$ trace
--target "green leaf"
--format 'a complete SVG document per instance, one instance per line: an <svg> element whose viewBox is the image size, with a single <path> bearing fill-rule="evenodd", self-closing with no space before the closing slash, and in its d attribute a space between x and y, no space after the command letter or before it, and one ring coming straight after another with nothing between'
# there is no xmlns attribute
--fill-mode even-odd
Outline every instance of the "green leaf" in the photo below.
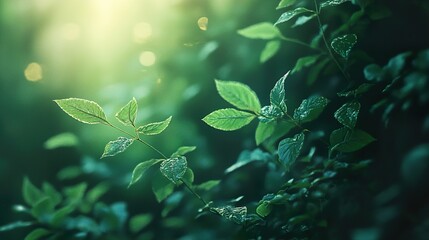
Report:
<svg viewBox="0 0 429 240"><path fill-rule="evenodd" d="M41 220L39 221L43 221L43 217L53 212L54 210L54 206L53 202L50 197L45 197L36 204L34 206L31 211L32 214L35 218Z"/></svg>
<svg viewBox="0 0 429 240"><path fill-rule="evenodd" d="M197 189L199 189L207 191L217 186L221 181L219 180L211 180L204 182L194 187Z"/></svg>
<svg viewBox="0 0 429 240"><path fill-rule="evenodd" d="M22 192L24 200L29 205L34 207L35 205L45 197L45 194L32 184L30 180L26 177L25 176L23 183Z"/></svg>
<svg viewBox="0 0 429 240"><path fill-rule="evenodd" d="M292 28L293 28L304 25L306 23L317 16L316 14L311 14L313 15L305 16L301 16L297 18L295 22L292 26Z"/></svg>
<svg viewBox="0 0 429 240"><path fill-rule="evenodd" d="M379 65L375 64L370 64L365 67L363 72L366 79L370 81L375 80L381 80L380 77L382 76L382 72L383 70Z"/></svg>
<svg viewBox="0 0 429 240"><path fill-rule="evenodd" d="M260 62L263 63L270 59L271 58L279 51L281 44L281 42L277 40L273 40L268 42L267 42L264 48L261 53L260 58Z"/></svg>
<svg viewBox="0 0 429 240"><path fill-rule="evenodd" d="M66 167L60 170L57 174L57 178L60 180L66 180L75 178L81 175L82 174L82 170L80 167L76 166L72 166L70 167Z"/></svg>
<svg viewBox="0 0 429 240"><path fill-rule="evenodd" d="M229 173L248 164L252 162L259 161L264 161L266 162L272 159L272 157L270 154L259 149L256 149L252 151L246 150L242 151L239 156L237 162L232 165L225 170L225 173Z"/></svg>
<svg viewBox="0 0 429 240"><path fill-rule="evenodd" d="M229 206L217 207L212 208L212 210L213 210L223 217L238 224L242 224L245 223L247 214L247 207L235 207L231 206L227 205Z"/></svg>
<svg viewBox="0 0 429 240"><path fill-rule="evenodd" d="M269 123L274 121L275 120L280 119L284 116L284 112L279 108L277 106L269 105L270 106L265 106L261 109L261 113L259 117L258 118L260 122L265 123ZM286 106L284 103L284 107L286 108Z"/></svg>
<svg viewBox="0 0 429 240"><path fill-rule="evenodd" d="M144 135L156 135L162 133L169 125L171 121L172 117L171 115L170 117L169 117L163 121L159 122L150 123L143 126L138 127L138 132Z"/></svg>
<svg viewBox="0 0 429 240"><path fill-rule="evenodd" d="M127 126L135 126L135 121L137 114L138 106L137 102L135 98L134 98L129 102L123 107L122 107L120 111L116 113L115 117L116 117L118 121Z"/></svg>
<svg viewBox="0 0 429 240"><path fill-rule="evenodd" d="M214 128L225 131L231 131L239 129L247 125L256 117L254 114L242 111L237 110L232 108L228 108L224 109L220 109L213 112L206 116L202 119L205 123Z"/></svg>
<svg viewBox="0 0 429 240"><path fill-rule="evenodd" d="M63 111L73 118L81 122L89 124L104 124L108 125L109 124L107 120L104 112L102 108L95 102L83 99L75 98L69 98L67 99L54 100Z"/></svg>
<svg viewBox="0 0 429 240"><path fill-rule="evenodd" d="M187 168L186 172L185 173L182 178L182 179L186 184L191 185L194 181L194 174L192 170L193 169Z"/></svg>
<svg viewBox="0 0 429 240"><path fill-rule="evenodd" d="M270 101L271 105L275 106L280 109L284 112L287 112L287 107L285 101L285 88L284 86L285 80L288 76L289 75L289 71L279 79L276 83L273 88L270 92Z"/></svg>
<svg viewBox="0 0 429 240"><path fill-rule="evenodd" d="M296 3L298 1L296 0L281 0L277 7L276 8L276 9L280 9L283 8L288 7Z"/></svg>
<svg viewBox="0 0 429 240"><path fill-rule="evenodd" d="M255 140L257 145L259 145L271 136L274 132L276 126L276 122L274 121L272 121L267 123L261 122L259 122L255 132Z"/></svg>
<svg viewBox="0 0 429 240"><path fill-rule="evenodd" d="M326 1L320 4L320 8L324 8L325 7L339 5L346 2L348 2L351 0L330 0Z"/></svg>
<svg viewBox="0 0 429 240"><path fill-rule="evenodd" d="M98 184L90 190L87 193L85 199L90 203L96 203L100 197L107 193L110 187L109 184L105 183L106 182L102 182Z"/></svg>
<svg viewBox="0 0 429 240"><path fill-rule="evenodd" d="M36 240L41 239L46 236L52 233L46 229L42 228L38 228L34 230L27 235L24 240Z"/></svg>
<svg viewBox="0 0 429 240"><path fill-rule="evenodd" d="M311 96L310 98L304 99L300 105L297 109L295 109L293 118L298 121L302 123L311 121L315 119L322 113L324 109L327 105L329 101L325 97L319 96Z"/></svg>
<svg viewBox="0 0 429 240"><path fill-rule="evenodd" d="M279 142L278 151L279 159L284 166L288 169L295 162L298 157L303 146L304 141L304 137L305 137L303 133L298 133L300 134L296 134L293 138L286 138Z"/></svg>
<svg viewBox="0 0 429 240"><path fill-rule="evenodd" d="M62 202L62 195L57 191L56 190L51 184L45 182L44 184L43 182L42 188L45 195L49 197L52 202L53 205L55 206Z"/></svg>
<svg viewBox="0 0 429 240"><path fill-rule="evenodd" d="M397 55L389 60L388 64L384 67L386 70L387 71L390 73L391 77L397 77L404 67L407 59L407 58L413 53L409 51Z"/></svg>
<svg viewBox="0 0 429 240"><path fill-rule="evenodd" d="M196 148L196 146L182 146L178 148L171 156L172 157L177 157L182 156L186 154L195 150Z"/></svg>
<svg viewBox="0 0 429 240"><path fill-rule="evenodd" d="M301 71L304 67L308 67L312 65L317 61L320 56L321 55L312 55L310 56L302 57L298 59L294 67L291 72L292 74Z"/></svg>
<svg viewBox="0 0 429 240"><path fill-rule="evenodd" d="M353 46L357 43L357 36L354 34L346 34L348 35L341 36L336 38L332 40L331 45L331 46L334 50L337 53L344 58L347 59Z"/></svg>
<svg viewBox="0 0 429 240"><path fill-rule="evenodd" d="M334 117L342 124L347 127L351 129L355 127L357 120L361 104L358 102L354 101L352 102L348 102L343 105L334 113Z"/></svg>
<svg viewBox="0 0 429 240"><path fill-rule="evenodd" d="M158 202L162 201L166 198L173 193L175 185L163 175L159 172L156 172L153 178L152 183L152 189Z"/></svg>
<svg viewBox="0 0 429 240"><path fill-rule="evenodd" d="M66 133L61 133L57 135L51 137L47 140L44 143L44 148L49 150L54 149L61 147L69 147L76 146L78 143L78 138L73 133L65 132Z"/></svg>
<svg viewBox="0 0 429 240"><path fill-rule="evenodd" d="M138 181L149 168L158 163L164 160L165 159L154 159L146 161L140 163L134 168L130 182L128 186L128 188L130 187Z"/></svg>
<svg viewBox="0 0 429 240"><path fill-rule="evenodd" d="M290 20L296 16L301 14L304 13L315 13L314 11L303 7L298 7L298 8L284 12L279 18L274 25L275 25L286 22Z"/></svg>
<svg viewBox="0 0 429 240"><path fill-rule="evenodd" d="M268 216L271 213L272 209L272 205L265 201L263 202L256 208L256 212L259 216L264 217Z"/></svg>
<svg viewBox="0 0 429 240"><path fill-rule="evenodd" d="M162 174L174 184L178 184L184 175L187 169L187 161L185 157L183 156L179 156L181 157L170 158L162 161L160 166L160 170Z"/></svg>
<svg viewBox="0 0 429 240"><path fill-rule="evenodd" d="M238 30L238 34L251 39L261 39L270 40L275 38L279 38L282 36L279 30L272 23L266 22L263 22Z"/></svg>
<svg viewBox="0 0 429 240"><path fill-rule="evenodd" d="M136 215L131 218L129 224L129 228L132 233L136 233L140 231L144 228L149 225L153 218L151 214L138 214L140 215Z"/></svg>
<svg viewBox="0 0 429 240"><path fill-rule="evenodd" d="M372 136L364 131L357 129L349 129L345 127L335 130L331 133L330 138L331 151L348 152L353 152L358 150L364 147L375 140Z"/></svg>
<svg viewBox="0 0 429 240"><path fill-rule="evenodd" d="M84 195L87 188L87 184L83 182L84 183L77 184L73 186L69 187L68 187L63 190L66 197L67 197L67 201L71 204L75 204L80 202L82 199Z"/></svg>
<svg viewBox="0 0 429 240"><path fill-rule="evenodd" d="M225 81L215 80L217 90L220 96L229 103L238 108L242 110L246 110L251 111L257 113L260 111L261 107L259 100L255 92L248 86L239 82L229 81Z"/></svg>
<svg viewBox="0 0 429 240"><path fill-rule="evenodd" d="M356 89L345 92L337 93L338 96L345 97L356 97L370 90L374 85L375 84L366 83L362 83L364 84L359 85Z"/></svg>
<svg viewBox="0 0 429 240"><path fill-rule="evenodd" d="M134 139L130 139L125 137L118 137L118 139L113 141L108 142L101 157L102 158L108 157L110 156L114 156L125 151L134 141Z"/></svg>
<svg viewBox="0 0 429 240"><path fill-rule="evenodd" d="M75 204L71 204L61 208L54 213L52 217L52 221L51 222L53 226L59 226L63 224L64 219L76 209L76 205Z"/></svg>
<svg viewBox="0 0 429 240"><path fill-rule="evenodd" d="M0 232L8 231L20 228L31 226L35 223L31 222L18 221L16 222L11 223L1 226L0 227Z"/></svg>

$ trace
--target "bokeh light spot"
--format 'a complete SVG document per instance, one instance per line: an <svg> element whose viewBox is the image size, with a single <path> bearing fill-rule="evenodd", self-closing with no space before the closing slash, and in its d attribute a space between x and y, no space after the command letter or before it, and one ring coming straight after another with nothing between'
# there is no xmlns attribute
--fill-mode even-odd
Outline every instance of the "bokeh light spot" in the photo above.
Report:
<svg viewBox="0 0 429 240"><path fill-rule="evenodd" d="M42 78L42 69L41 65L35 62L31 62L26 68L24 72L24 74L27 80L35 82L41 80Z"/></svg>
<svg viewBox="0 0 429 240"><path fill-rule="evenodd" d="M138 43L142 43L149 38L152 34L152 27L150 24L143 22L139 22L141 23L136 24L133 30L134 41Z"/></svg>
<svg viewBox="0 0 429 240"><path fill-rule="evenodd" d="M145 51L140 54L139 61L143 66L151 66L155 64L156 60L156 56L153 52L149 51Z"/></svg>
<svg viewBox="0 0 429 240"><path fill-rule="evenodd" d="M198 19L198 25L201 30L206 31L208 26L208 18L206 17L202 17Z"/></svg>
<svg viewBox="0 0 429 240"><path fill-rule="evenodd" d="M80 34L80 26L74 23L67 23L62 26L62 37L67 40L75 40L79 38Z"/></svg>

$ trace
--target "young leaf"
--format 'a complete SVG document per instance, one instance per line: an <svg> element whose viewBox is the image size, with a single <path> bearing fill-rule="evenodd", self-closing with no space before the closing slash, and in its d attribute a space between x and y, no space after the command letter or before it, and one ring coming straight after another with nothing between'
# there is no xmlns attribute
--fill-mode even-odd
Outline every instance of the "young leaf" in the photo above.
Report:
<svg viewBox="0 0 429 240"><path fill-rule="evenodd" d="M358 150L364 147L375 140L371 135L364 131L357 129L349 129L345 127L335 130L331 133L330 138L331 151L348 152L353 152Z"/></svg>
<svg viewBox="0 0 429 240"><path fill-rule="evenodd" d="M284 112L279 108L277 106L269 105L268 106L264 106L261 110L261 114L258 118L260 122L264 123L268 123L281 118L284 116ZM286 108L286 106L284 103L284 108Z"/></svg>
<svg viewBox="0 0 429 240"><path fill-rule="evenodd" d="M172 158L175 157L183 156L184 155L195 150L196 148L196 146L182 146L178 148L171 156Z"/></svg>
<svg viewBox="0 0 429 240"><path fill-rule="evenodd" d="M73 133L65 132L64 132L51 137L47 140L44 143L44 148L50 150L55 149L61 147L69 147L76 146L78 143L78 138Z"/></svg>
<svg viewBox="0 0 429 240"><path fill-rule="evenodd" d="M279 142L278 151L279 159L282 163L287 169L295 162L299 155L303 145L304 141L304 134L302 133L298 133L300 134L296 134L293 138L286 138Z"/></svg>
<svg viewBox="0 0 429 240"><path fill-rule="evenodd" d="M149 225L153 218L151 214L138 214L140 215L136 215L131 218L130 219L129 224L129 228L132 233L136 233L140 231L148 225Z"/></svg>
<svg viewBox="0 0 429 240"><path fill-rule="evenodd" d="M115 117L116 117L118 121L127 126L135 126L135 121L137 114L138 106L137 102L135 98L134 98L129 102L123 107L122 107L120 111L116 113Z"/></svg>
<svg viewBox="0 0 429 240"><path fill-rule="evenodd" d="M143 126L138 127L138 132L144 135L156 135L162 133L169 125L171 121L172 117L171 115L170 117L169 117L163 121L159 122L150 123Z"/></svg>
<svg viewBox="0 0 429 240"><path fill-rule="evenodd" d="M65 218L69 215L76 209L76 205L74 204L68 204L70 205L66 205L66 206L59 209L55 212L53 213L51 223L54 226L60 226L63 222Z"/></svg>
<svg viewBox="0 0 429 240"><path fill-rule="evenodd" d="M232 165L225 170L225 173L229 173L248 164L252 162L258 161L262 161L266 162L272 159L272 157L270 154L259 149L252 150L254 151L245 150L242 152L240 154L237 161Z"/></svg>
<svg viewBox="0 0 429 240"><path fill-rule="evenodd" d="M272 23L266 22L262 22L257 24L238 30L238 34L251 39L261 39L270 40L275 38L279 38L282 36L279 30Z"/></svg>
<svg viewBox="0 0 429 240"><path fill-rule="evenodd" d="M299 15L303 13L309 12L310 13L314 13L314 11L303 7L298 7L298 8L291 10L287 11L281 15L274 25L280 24L281 23L286 22L298 15Z"/></svg>
<svg viewBox="0 0 429 240"><path fill-rule="evenodd" d="M0 226L0 232L8 231L13 230L19 228L27 227L33 225L34 223L35 222L30 222L18 221L16 222L10 223L6 225Z"/></svg>
<svg viewBox="0 0 429 240"><path fill-rule="evenodd" d="M77 184L73 186L65 188L63 191L66 197L67 197L67 201L71 204L75 204L81 201L85 193L87 188L87 185L84 181L83 183Z"/></svg>
<svg viewBox="0 0 429 240"><path fill-rule="evenodd" d="M227 205L229 206L217 207L212 208L212 210L213 210L223 217L238 224L242 224L245 222L247 214L247 207L235 207L231 206Z"/></svg>
<svg viewBox="0 0 429 240"><path fill-rule="evenodd" d="M250 123L256 116L254 114L242 111L237 110L232 108L228 108L224 109L220 109L213 112L206 116L202 119L205 123L214 128L225 131L231 131L239 129Z"/></svg>
<svg viewBox="0 0 429 240"><path fill-rule="evenodd" d="M330 0L326 1L322 3L321 2L320 8L323 8L328 6L332 6L339 5L346 2L348 2L351 0Z"/></svg>
<svg viewBox="0 0 429 240"><path fill-rule="evenodd" d="M149 168L158 163L164 160L165 159L153 159L151 160L145 161L136 165L136 166L133 171L130 183L129 182L128 188L132 185L136 183L143 175Z"/></svg>
<svg viewBox="0 0 429 240"><path fill-rule="evenodd" d="M307 99L304 99L300 105L297 109L295 109L293 118L297 120L302 123L311 121L317 118L322 112L327 105L329 100L321 96L312 96Z"/></svg>
<svg viewBox="0 0 429 240"><path fill-rule="evenodd" d="M341 36L336 38L332 40L331 45L331 46L334 50L337 53L344 58L347 59L351 50L353 47L357 42L357 36L354 34L346 34L348 35Z"/></svg>
<svg viewBox="0 0 429 240"><path fill-rule="evenodd" d="M105 182L101 182L94 187L88 191L85 197L86 201L92 204L97 202L100 197L101 197L109 191L110 185Z"/></svg>
<svg viewBox="0 0 429 240"><path fill-rule="evenodd" d="M265 62L271 58L277 53L280 48L281 44L281 42L277 40L268 41L261 53L260 58L260 62L263 63Z"/></svg>
<svg viewBox="0 0 429 240"><path fill-rule="evenodd" d="M305 16L301 16L297 18L295 22L292 26L292 28L293 28L303 25L309 21L317 16L316 14L311 14L313 15Z"/></svg>
<svg viewBox="0 0 429 240"><path fill-rule="evenodd" d="M272 209L272 205L265 201L263 202L256 208L256 212L259 216L264 217L268 216L271 213Z"/></svg>
<svg viewBox="0 0 429 240"><path fill-rule="evenodd" d="M162 174L174 184L178 184L184 175L187 169L187 161L185 157L183 156L179 156L181 157L170 158L162 161L160 166L160 170Z"/></svg>
<svg viewBox="0 0 429 240"><path fill-rule="evenodd" d="M52 233L46 229L42 228L38 228L34 230L27 235L24 240L36 240L41 239L50 234Z"/></svg>
<svg viewBox="0 0 429 240"><path fill-rule="evenodd" d="M89 124L104 124L108 125L109 124L107 120L104 112L102 108L95 102L83 99L73 98L54 100L63 111L73 118L81 122Z"/></svg>
<svg viewBox="0 0 429 240"><path fill-rule="evenodd" d="M301 71L304 67L308 67L312 65L317 61L320 56L321 55L313 55L304 57L298 59L294 67L291 72L292 74Z"/></svg>
<svg viewBox="0 0 429 240"><path fill-rule="evenodd" d="M343 105L334 113L334 117L342 124L347 127L351 129L355 127L357 120L360 108L360 103L355 101L351 102L348 102Z"/></svg>
<svg viewBox="0 0 429 240"><path fill-rule="evenodd" d="M279 9L291 6L291 5L295 4L297 0L281 0L277 7L275 8L278 9Z"/></svg>
<svg viewBox="0 0 429 240"><path fill-rule="evenodd" d="M289 70L287 73L278 80L273 88L270 92L270 101L271 105L275 106L285 112L287 112L287 107L285 101L285 88L284 86L285 80L288 76L289 74Z"/></svg>
<svg viewBox="0 0 429 240"><path fill-rule="evenodd" d="M42 222L42 218L51 213L54 211L54 206L53 202L50 197L45 197L36 204L34 206L31 211L32 215L37 219L41 220Z"/></svg>
<svg viewBox="0 0 429 240"><path fill-rule="evenodd" d="M267 123L261 122L259 122L255 132L255 140L257 145L259 145L271 136L274 132L276 126L276 122L272 121Z"/></svg>
<svg viewBox="0 0 429 240"><path fill-rule="evenodd" d="M238 82L230 81L225 81L215 80L217 90L220 96L229 103L238 108L242 110L246 110L251 111L257 113L260 111L261 107L259 100L255 92L248 86L244 84Z"/></svg>
<svg viewBox="0 0 429 240"><path fill-rule="evenodd" d="M152 182L152 189L158 202L162 201L166 198L173 193L175 185L163 175L159 172L157 171L153 177Z"/></svg>
<svg viewBox="0 0 429 240"><path fill-rule="evenodd" d="M219 180L211 180L204 182L194 187L197 189L199 189L207 191L218 185L221 181Z"/></svg>
<svg viewBox="0 0 429 240"><path fill-rule="evenodd" d="M23 183L22 191L23 197L26 203L30 205L30 206L34 206L45 197L46 197L44 193L37 188L37 187L32 184L30 180L26 177L25 176Z"/></svg>
<svg viewBox="0 0 429 240"><path fill-rule="evenodd" d="M114 156L120 153L125 151L134 141L134 139L130 139L125 137L118 137L118 139L113 141L108 142L101 157L102 158L108 157L110 156Z"/></svg>

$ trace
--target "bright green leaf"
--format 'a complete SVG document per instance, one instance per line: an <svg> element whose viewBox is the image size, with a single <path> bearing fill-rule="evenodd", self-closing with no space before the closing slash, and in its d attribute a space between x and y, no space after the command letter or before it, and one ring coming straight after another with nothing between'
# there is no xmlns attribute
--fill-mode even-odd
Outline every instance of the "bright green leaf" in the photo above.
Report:
<svg viewBox="0 0 429 240"><path fill-rule="evenodd" d="M332 6L339 5L346 2L348 2L351 0L329 0L327 1L326 1L320 4L320 8L323 8L328 6Z"/></svg>
<svg viewBox="0 0 429 240"><path fill-rule="evenodd" d="M136 215L131 218L129 224L129 228L132 233L136 233L140 231L144 228L149 225L153 218L151 214L138 214L140 215Z"/></svg>
<svg viewBox="0 0 429 240"><path fill-rule="evenodd" d="M207 191L217 186L221 181L219 180L211 180L204 182L194 187L197 189L199 189Z"/></svg>
<svg viewBox="0 0 429 240"><path fill-rule="evenodd" d="M331 46L334 50L337 53L344 58L347 59L353 46L357 43L357 36L354 34L346 34L348 35L341 36L336 38L332 40L331 45Z"/></svg>
<svg viewBox="0 0 429 240"><path fill-rule="evenodd" d="M242 111L237 110L232 108L228 108L224 109L220 109L213 112L206 116L202 119L205 123L214 128L225 131L231 131L239 129L247 125L256 117L254 114Z"/></svg>
<svg viewBox="0 0 429 240"><path fill-rule="evenodd" d="M319 96L312 96L308 98L303 100L300 105L294 112L293 118L298 121L302 123L311 121L317 118L322 112L327 105L329 101L325 97Z"/></svg>
<svg viewBox="0 0 429 240"><path fill-rule="evenodd" d="M54 206L58 205L62 200L62 195L57 191L56 190L51 184L45 182L42 186L42 189L45 195L49 197L51 201Z"/></svg>
<svg viewBox="0 0 429 240"><path fill-rule="evenodd" d="M288 7L296 3L298 1L296 0L281 0L277 7L276 8L276 9L280 9L283 8Z"/></svg>
<svg viewBox="0 0 429 240"><path fill-rule="evenodd" d="M170 158L162 161L160 166L160 170L163 175L168 179L175 184L177 184L181 180L185 173L187 169L187 161L185 157L183 156L178 156L180 157Z"/></svg>
<svg viewBox="0 0 429 240"><path fill-rule="evenodd" d="M106 182L101 182L87 192L85 199L90 203L96 203L100 197L107 193L110 187L109 184L105 183Z"/></svg>
<svg viewBox="0 0 429 240"><path fill-rule="evenodd" d="M279 51L281 44L281 42L277 40L274 40L267 42L265 46L260 55L260 62L263 63L265 62L271 58Z"/></svg>
<svg viewBox="0 0 429 240"><path fill-rule="evenodd" d="M238 34L251 39L261 39L270 40L275 38L279 38L282 36L279 30L272 23L266 22L263 22L238 30Z"/></svg>
<svg viewBox="0 0 429 240"><path fill-rule="evenodd" d="M10 223L6 225L0 226L0 232L8 231L16 229L30 226L34 224L34 222L30 222L18 221L16 222Z"/></svg>
<svg viewBox="0 0 429 240"><path fill-rule="evenodd" d="M36 204L34 206L31 211L32 214L35 218L41 220L39 221L43 221L43 217L53 212L54 208L54 206L53 202L50 197L45 197Z"/></svg>
<svg viewBox="0 0 429 240"><path fill-rule="evenodd" d="M232 221L238 224L242 224L246 221L247 211L247 207L235 207L231 206L227 205L229 206L217 207L215 207L211 209L217 212L217 213L228 220Z"/></svg>
<svg viewBox="0 0 429 240"><path fill-rule="evenodd" d="M256 208L256 212L259 216L264 217L268 216L271 213L272 209L272 205L265 201L263 202Z"/></svg>
<svg viewBox="0 0 429 240"><path fill-rule="evenodd" d="M129 187L137 182L149 168L158 163L164 160L165 159L153 159L151 160L145 161L141 163L140 163L134 168L130 182L128 186Z"/></svg>
<svg viewBox="0 0 429 240"><path fill-rule="evenodd" d="M298 7L298 8L291 10L287 11L281 15L274 25L280 24L281 23L286 22L290 20L296 16L297 16L303 13L314 13L314 11L303 7Z"/></svg>
<svg viewBox="0 0 429 240"><path fill-rule="evenodd" d="M135 98L134 98L123 107L121 109L115 116L122 124L130 126L135 126L135 121L137 114L138 106L137 102Z"/></svg>
<svg viewBox="0 0 429 240"><path fill-rule="evenodd" d="M81 175L82 174L82 170L80 167L76 166L69 166L71 167L66 167L60 170L57 174L57 178L60 180L66 180L75 178Z"/></svg>
<svg viewBox="0 0 429 240"><path fill-rule="evenodd" d="M27 235L24 240L36 240L41 239L46 236L52 233L46 229L42 228L38 228L34 230Z"/></svg>
<svg viewBox="0 0 429 240"><path fill-rule="evenodd" d="M55 211L53 215L52 216L51 224L54 226L61 226L65 218L69 215L76 209L76 205L75 204L71 204L69 205L68 205Z"/></svg>
<svg viewBox="0 0 429 240"><path fill-rule="evenodd" d="M269 123L274 121L275 120L280 119L284 116L284 112L279 108L277 106L269 105L270 106L265 106L261 109L261 113L259 117L258 118L260 122L265 123ZM286 108L286 106L284 103L284 108Z"/></svg>
<svg viewBox="0 0 429 240"><path fill-rule="evenodd" d="M288 76L289 75L289 71L279 79L274 86L270 92L270 104L280 109L284 112L287 112L287 107L285 101L285 88L284 86L285 80Z"/></svg>
<svg viewBox="0 0 429 240"><path fill-rule="evenodd" d="M295 162L298 157L303 146L304 141L304 137L305 137L303 133L298 133L300 134L296 134L293 138L286 138L279 142L278 151L279 159L282 163L287 169Z"/></svg>
<svg viewBox="0 0 429 240"><path fill-rule="evenodd" d="M300 71L304 68L306 67L310 67L312 65L317 61L320 56L321 55L312 55L310 56L302 57L298 59L294 67L291 72L292 74Z"/></svg>
<svg viewBox="0 0 429 240"><path fill-rule="evenodd" d="M171 156L172 157L177 157L182 156L186 154L195 150L196 148L196 146L182 146L178 148Z"/></svg>
<svg viewBox="0 0 429 240"><path fill-rule="evenodd" d="M67 99L54 100L63 111L73 118L81 122L89 124L104 124L108 125L109 124L107 120L104 112L102 108L95 102L83 99L75 98L69 98Z"/></svg>
<svg viewBox="0 0 429 240"><path fill-rule="evenodd" d="M118 137L118 139L113 141L108 142L105 147L104 151L101 157L102 158L113 156L114 156L125 151L134 141L134 139L130 139L125 137Z"/></svg>
<svg viewBox="0 0 429 240"><path fill-rule="evenodd" d="M372 136L364 131L357 129L349 129L345 127L335 130L331 133L330 138L331 151L348 152L353 152L358 150L364 147L375 140Z"/></svg>
<svg viewBox="0 0 429 240"><path fill-rule="evenodd" d="M152 180L152 189L158 202L162 201L166 198L173 193L175 185L162 174L160 172L156 172Z"/></svg>
<svg viewBox="0 0 429 240"><path fill-rule="evenodd" d="M275 121L271 121L272 122L265 123L263 122L259 122L255 132L255 140L257 145L259 145L267 139L274 133L276 125L276 123Z"/></svg>
<svg viewBox="0 0 429 240"><path fill-rule="evenodd" d="M45 194L32 184L30 180L26 177L25 177L23 182L22 191L23 197L26 203L30 205L30 206L34 206L45 197Z"/></svg>
<svg viewBox="0 0 429 240"><path fill-rule="evenodd" d="M65 132L66 133L61 133L57 135L51 137L47 140L44 143L44 148L49 150L54 149L61 147L69 147L76 146L78 143L78 138L73 133Z"/></svg>
<svg viewBox="0 0 429 240"><path fill-rule="evenodd" d="M239 82L231 81L227 81L215 80L217 90L220 96L229 103L238 108L242 110L246 110L251 111L256 113L260 111L261 107L259 100L255 92L248 86Z"/></svg>
<svg viewBox="0 0 429 240"><path fill-rule="evenodd" d="M169 125L171 121L172 117L171 115L170 117L169 117L163 121L159 122L150 123L143 126L138 127L138 132L144 135L156 135L162 133Z"/></svg>
<svg viewBox="0 0 429 240"><path fill-rule="evenodd" d="M63 190L66 197L67 197L67 201L71 204L79 203L82 199L84 195L87 188L87 184L83 182L83 183L78 184L70 187L68 187Z"/></svg>
<svg viewBox="0 0 429 240"><path fill-rule="evenodd" d="M301 16L297 18L295 22L292 26L292 28L304 25L306 23L317 16L316 14L311 14L313 15L305 16Z"/></svg>
<svg viewBox="0 0 429 240"><path fill-rule="evenodd" d="M361 106L359 102L354 101L352 102L348 102L343 105L334 113L334 117L342 124L347 127L351 129L355 127L360 109L360 105Z"/></svg>
<svg viewBox="0 0 429 240"><path fill-rule="evenodd" d="M190 186L191 186L194 181L194 174L192 170L193 169L187 168L187 169L185 173L182 178L183 181Z"/></svg>

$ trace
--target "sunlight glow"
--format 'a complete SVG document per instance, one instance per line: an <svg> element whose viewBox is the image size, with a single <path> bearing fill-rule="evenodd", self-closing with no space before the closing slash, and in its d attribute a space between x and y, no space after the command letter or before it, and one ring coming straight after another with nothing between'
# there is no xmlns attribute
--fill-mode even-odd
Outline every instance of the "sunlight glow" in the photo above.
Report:
<svg viewBox="0 0 429 240"><path fill-rule="evenodd" d="M203 17L199 18L197 23L198 23L199 28L203 31L206 31L208 27L208 18L206 17Z"/></svg>
<svg viewBox="0 0 429 240"><path fill-rule="evenodd" d="M77 24L73 23L68 23L64 25L63 24L62 31L62 35L64 39L72 41L78 39L80 35L80 28Z"/></svg>
<svg viewBox="0 0 429 240"><path fill-rule="evenodd" d="M152 28L150 24L143 22L137 23L133 30L133 33L134 41L138 43L142 43L149 38L152 34Z"/></svg>
<svg viewBox="0 0 429 240"><path fill-rule="evenodd" d="M30 81L34 82L38 81L42 79L42 69L41 65L35 62L33 62L29 64L24 71L24 74L27 80Z"/></svg>
<svg viewBox="0 0 429 240"><path fill-rule="evenodd" d="M145 51L140 54L139 61L142 65L148 67L154 65L156 61L156 56L153 52L149 51Z"/></svg>

